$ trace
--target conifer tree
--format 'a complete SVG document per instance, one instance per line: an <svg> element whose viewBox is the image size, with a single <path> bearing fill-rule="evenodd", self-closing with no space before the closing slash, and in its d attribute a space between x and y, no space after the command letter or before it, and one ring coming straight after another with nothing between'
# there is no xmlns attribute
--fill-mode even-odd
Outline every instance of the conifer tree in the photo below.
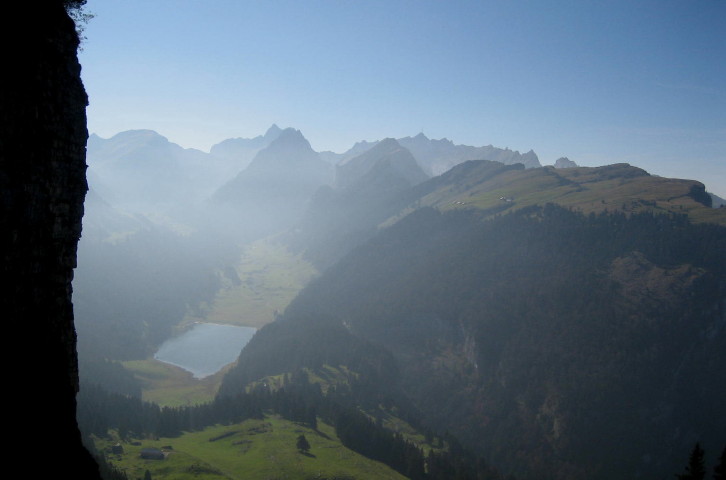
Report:
<svg viewBox="0 0 726 480"><path fill-rule="evenodd" d="M713 480L726 480L726 446L720 455L719 462L714 468L713 475Z"/></svg>
<svg viewBox="0 0 726 480"><path fill-rule="evenodd" d="M300 434L297 439L296 446L298 450L304 453L307 453L310 449L310 445L309 443L303 434Z"/></svg>
<svg viewBox="0 0 726 480"><path fill-rule="evenodd" d="M704 480L705 478L706 472L704 464L704 450L701 448L699 443L696 443L690 455L688 465L684 474L677 475L678 480Z"/></svg>

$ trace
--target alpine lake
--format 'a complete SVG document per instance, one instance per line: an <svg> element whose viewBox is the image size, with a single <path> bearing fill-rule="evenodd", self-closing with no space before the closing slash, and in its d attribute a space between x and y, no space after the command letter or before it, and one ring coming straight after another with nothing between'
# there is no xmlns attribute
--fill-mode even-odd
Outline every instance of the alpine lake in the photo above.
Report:
<svg viewBox="0 0 726 480"><path fill-rule="evenodd" d="M153 357L159 361L179 367L192 373L194 378L201 379L216 373L225 366L235 361L243 348L257 331L252 327L237 326L208 323L197 323L190 329L178 336L170 339L163 343Z"/></svg>

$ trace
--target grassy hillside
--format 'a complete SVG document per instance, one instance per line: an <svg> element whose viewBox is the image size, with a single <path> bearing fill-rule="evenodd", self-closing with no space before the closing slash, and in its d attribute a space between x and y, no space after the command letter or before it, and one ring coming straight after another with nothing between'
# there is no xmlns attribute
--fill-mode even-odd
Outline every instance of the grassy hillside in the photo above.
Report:
<svg viewBox="0 0 726 480"><path fill-rule="evenodd" d="M261 420L248 420L238 424L210 427L198 432L186 433L179 438L140 439L119 442L123 448L123 454L110 454L111 446L118 442L117 438L94 439L97 449L105 453L109 462L126 472L128 478L142 478L147 469L155 480L284 479L386 479L397 480L406 478L384 465L368 459L342 446L332 427L319 421L317 431L274 416L269 416ZM140 457L141 449L152 447L162 449L165 453L165 460L147 460ZM299 452L296 447L296 438L303 434L311 446L308 453Z"/></svg>
<svg viewBox="0 0 726 480"><path fill-rule="evenodd" d="M129 361L123 363L124 367L140 380L142 388L142 400L155 403L161 406L172 406L193 405L212 401L215 396L223 375L229 366L214 375L199 379L193 377L192 373L181 368L154 359Z"/></svg>
<svg viewBox="0 0 726 480"><path fill-rule="evenodd" d="M391 392L400 387L436 431L449 431L508 472L530 478L644 478L674 472L679 467L669 462L690 449L695 438L718 445L723 431L724 387L715 385L726 359L724 356L723 278L726 259L724 228L713 224L690 224L684 217L649 214L582 215L553 205L520 209L508 204L527 198L524 190L517 192L512 187L519 181L532 184L551 180L541 172L505 169L469 185L463 182L440 183L422 197L439 194L442 203L448 194L444 189L462 186L462 194L487 181L510 186L512 202L503 201L514 213L483 221L479 209L455 207L444 213L423 207L356 249L314 281L292 302L283 319L261 330L243 352L237 375L233 369L224 381L241 383L289 369L295 365L350 364L350 358L366 368L377 364L350 354L357 342L378 355L388 369L372 369L375 373L397 369L399 373L378 383ZM654 182L656 185L663 180L644 175L606 179L606 169L596 173L591 191L600 187L610 192L630 188L632 182ZM663 200L669 208L679 201L697 211L697 191ZM681 181L668 182L675 194Z"/></svg>
<svg viewBox="0 0 726 480"><path fill-rule="evenodd" d="M491 163L485 161L462 164L433 182L434 187L419 200L420 205L433 206L443 210L458 208L475 208L492 211L497 213L515 210L529 206L553 203L585 213L615 212L636 213L646 212L687 214L692 221L716 223L726 225L726 209L715 209L705 205L707 195L701 183L693 180L672 179L650 175L642 169L625 164L618 164L599 167L582 167L563 169L545 167L536 169L494 168Z"/></svg>

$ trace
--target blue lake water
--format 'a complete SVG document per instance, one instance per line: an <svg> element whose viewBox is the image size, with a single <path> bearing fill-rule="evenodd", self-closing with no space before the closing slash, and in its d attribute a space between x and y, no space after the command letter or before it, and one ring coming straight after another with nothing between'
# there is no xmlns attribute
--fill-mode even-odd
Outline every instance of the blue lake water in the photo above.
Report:
<svg viewBox="0 0 726 480"><path fill-rule="evenodd" d="M226 365L235 362L240 352L256 332L256 328L206 323L199 323L183 334L164 342L154 356L157 360L180 367L192 373L195 378L203 378L217 372Z"/></svg>

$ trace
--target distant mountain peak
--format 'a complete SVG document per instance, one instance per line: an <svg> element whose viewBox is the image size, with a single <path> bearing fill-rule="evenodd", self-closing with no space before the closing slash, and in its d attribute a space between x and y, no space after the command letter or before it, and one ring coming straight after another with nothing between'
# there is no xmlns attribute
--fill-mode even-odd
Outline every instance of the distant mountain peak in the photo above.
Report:
<svg viewBox="0 0 726 480"><path fill-rule="evenodd" d="M363 140L355 143L353 147L348 152L354 152L358 154L363 152L371 148L376 145L379 141L369 141Z"/></svg>
<svg viewBox="0 0 726 480"><path fill-rule="evenodd" d="M561 157L556 160L554 166L556 169L567 168L574 168L578 166L575 162L566 157Z"/></svg>
<svg viewBox="0 0 726 480"><path fill-rule="evenodd" d="M265 138L274 137L276 138L283 130L274 123L268 128L268 129L264 135Z"/></svg>
<svg viewBox="0 0 726 480"><path fill-rule="evenodd" d="M384 150L394 148L401 148L399 142L395 139L391 137L387 137L382 140L371 149Z"/></svg>
<svg viewBox="0 0 726 480"><path fill-rule="evenodd" d="M362 153L358 155L345 160L339 164L341 167L349 163L362 163L363 159L377 159L393 152L404 148L400 144L396 139L389 137L379 141L371 146ZM372 160L365 160L370 161Z"/></svg>
<svg viewBox="0 0 726 480"><path fill-rule="evenodd" d="M541 166L539 159L536 153L531 149L529 151L521 155L521 162L528 168L535 168Z"/></svg>
<svg viewBox="0 0 726 480"><path fill-rule="evenodd" d="M454 145L453 141L449 140L449 139L445 137L438 140L434 139L431 140L432 144L437 144L449 146L454 146Z"/></svg>
<svg viewBox="0 0 726 480"><path fill-rule="evenodd" d="M133 130L128 130L117 133L108 139L104 139L94 134L92 136L93 140L102 140L117 144L126 144L131 143L137 145L143 144L150 145L163 145L171 143L166 137L153 130L147 129L137 129Z"/></svg>
<svg viewBox="0 0 726 480"><path fill-rule="evenodd" d="M304 137L300 130L292 128L287 128L280 131L278 137L270 143L268 149L274 150L279 149L295 148L296 149L301 148L312 151L309 141Z"/></svg>
<svg viewBox="0 0 726 480"><path fill-rule="evenodd" d="M298 175L290 173L301 168L314 176L317 175L315 182L319 181L320 186L333 180L325 177L332 176L332 169L329 164L322 161L318 153L314 151L308 141L299 130L292 128L285 128L279 132L279 136L266 147L258 151L246 169L239 174L244 178L258 174L275 176L284 175Z"/></svg>
<svg viewBox="0 0 726 480"><path fill-rule="evenodd" d="M336 185L341 188L349 188L371 174L376 175L392 175L402 178L412 185L425 181L428 177L418 164L414 156L395 139L390 137L382 140L365 152L338 165L336 169Z"/></svg>

